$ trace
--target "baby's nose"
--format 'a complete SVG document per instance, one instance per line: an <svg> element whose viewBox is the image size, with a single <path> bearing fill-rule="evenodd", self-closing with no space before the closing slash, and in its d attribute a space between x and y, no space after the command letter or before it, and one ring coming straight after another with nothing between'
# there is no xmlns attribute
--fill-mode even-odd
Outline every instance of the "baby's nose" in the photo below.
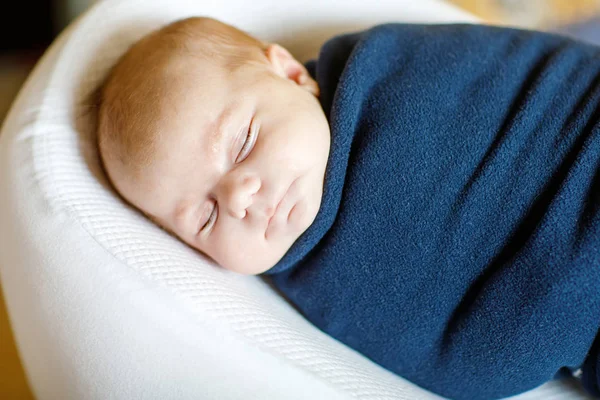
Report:
<svg viewBox="0 0 600 400"><path fill-rule="evenodd" d="M246 216L246 210L253 202L252 196L257 193L261 186L261 180L256 176L247 176L249 175L233 180L230 183L228 192L226 196L226 204L227 210L231 216L241 219Z"/></svg>

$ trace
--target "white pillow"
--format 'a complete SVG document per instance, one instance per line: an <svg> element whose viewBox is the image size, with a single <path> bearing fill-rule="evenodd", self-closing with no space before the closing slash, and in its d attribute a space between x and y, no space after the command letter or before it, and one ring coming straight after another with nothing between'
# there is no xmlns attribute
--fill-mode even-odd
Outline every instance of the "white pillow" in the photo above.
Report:
<svg viewBox="0 0 600 400"><path fill-rule="evenodd" d="M295 4L276 0L187 1L183 0L106 0L96 5L64 32L36 67L9 114L0 136L0 275L16 340L33 391L38 398L108 399L166 398L181 399L428 399L438 398L381 368L313 327L258 277L244 277L223 270L211 264L128 208L114 195L100 169L93 139L95 111L89 98L119 56L138 38L166 23L192 15L208 15L224 20L264 39L282 43L303 61L316 55L321 44L332 35L390 21L474 21L472 17L436 0L390 0L374 3L361 0L310 0ZM552 396L576 396L554 382L536 391L530 398L548 399Z"/></svg>

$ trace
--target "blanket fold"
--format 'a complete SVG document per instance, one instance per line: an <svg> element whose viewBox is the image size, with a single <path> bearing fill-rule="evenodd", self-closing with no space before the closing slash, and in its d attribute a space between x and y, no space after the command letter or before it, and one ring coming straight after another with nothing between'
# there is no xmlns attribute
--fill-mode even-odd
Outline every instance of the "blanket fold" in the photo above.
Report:
<svg viewBox="0 0 600 400"><path fill-rule="evenodd" d="M551 380L560 369L584 367L583 380L589 392L598 395L598 345L592 346L600 324L600 128L600 49L558 35L489 26L386 24L361 32L333 38L324 45L317 61L307 64L322 89L320 99L330 123L332 137L322 204L316 219L274 268L267 272L276 286L319 328L393 372L429 390L452 399L496 399L524 392Z"/></svg>

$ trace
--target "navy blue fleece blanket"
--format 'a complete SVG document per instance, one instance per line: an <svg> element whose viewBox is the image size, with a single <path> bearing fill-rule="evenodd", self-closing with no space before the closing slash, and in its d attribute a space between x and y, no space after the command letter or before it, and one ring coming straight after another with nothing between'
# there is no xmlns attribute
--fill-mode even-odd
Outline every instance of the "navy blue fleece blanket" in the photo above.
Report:
<svg viewBox="0 0 600 400"><path fill-rule="evenodd" d="M317 327L391 371L431 391L452 399L497 399L526 391L556 377L558 372L582 367L586 389L598 396L598 351L595 339L600 323L600 125L600 48L545 33L471 25L444 25L440 26L389 24L331 39L322 47L318 61L307 64L322 89L321 102L330 122L332 139L321 208L314 222L276 266L267 272L280 290Z"/></svg>

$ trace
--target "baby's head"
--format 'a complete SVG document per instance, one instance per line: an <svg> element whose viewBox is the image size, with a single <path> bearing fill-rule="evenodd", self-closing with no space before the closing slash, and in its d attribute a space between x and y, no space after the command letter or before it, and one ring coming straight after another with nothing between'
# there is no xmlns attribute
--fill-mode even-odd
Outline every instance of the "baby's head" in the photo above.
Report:
<svg viewBox="0 0 600 400"><path fill-rule="evenodd" d="M101 89L98 130L99 150L106 172L117 191L130 203L160 225L225 268L244 274L258 274L271 268L312 223L319 209L330 142L329 126L318 99L318 87L302 64L280 45L264 43L230 26L209 18L190 18L169 25L145 37L134 45L117 64Z"/></svg>

